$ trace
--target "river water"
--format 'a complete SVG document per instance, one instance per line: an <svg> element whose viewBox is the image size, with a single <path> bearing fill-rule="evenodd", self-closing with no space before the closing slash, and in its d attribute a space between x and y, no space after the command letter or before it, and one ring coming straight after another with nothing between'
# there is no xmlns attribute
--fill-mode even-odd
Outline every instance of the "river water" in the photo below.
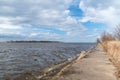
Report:
<svg viewBox="0 0 120 80"><path fill-rule="evenodd" d="M33 74L37 74L38 73L45 68L51 65L59 63L75 56L81 52L82 50L86 50L96 44L90 43L39 43L41 42L37 43L9 43L1 42L0 45L0 80L2 79L2 80L7 77L16 77L22 74L23 73L31 71Z"/></svg>

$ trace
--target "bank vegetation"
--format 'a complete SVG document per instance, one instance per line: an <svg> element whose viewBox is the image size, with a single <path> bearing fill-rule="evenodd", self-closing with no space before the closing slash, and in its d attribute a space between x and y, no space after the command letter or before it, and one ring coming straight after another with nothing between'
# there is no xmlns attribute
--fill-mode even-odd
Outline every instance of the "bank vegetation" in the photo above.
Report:
<svg viewBox="0 0 120 80"><path fill-rule="evenodd" d="M105 51L108 56L110 61L113 63L116 68L116 72L115 73L118 79L119 77L120 79L120 26L117 26L115 29L113 34L112 34L105 32L101 35L101 37L97 40L97 44L101 46L103 50L104 51Z"/></svg>

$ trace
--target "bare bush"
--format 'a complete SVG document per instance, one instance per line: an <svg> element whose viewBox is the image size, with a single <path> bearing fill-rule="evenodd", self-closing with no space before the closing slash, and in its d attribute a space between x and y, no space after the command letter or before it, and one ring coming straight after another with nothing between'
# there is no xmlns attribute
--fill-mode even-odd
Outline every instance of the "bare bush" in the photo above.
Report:
<svg viewBox="0 0 120 80"><path fill-rule="evenodd" d="M115 38L118 40L120 40L120 23L115 29L114 35L115 33Z"/></svg>
<svg viewBox="0 0 120 80"><path fill-rule="evenodd" d="M104 32L101 37L100 40L102 42L110 41L114 41L115 40L115 36L114 38L113 35L109 33L105 32Z"/></svg>
<svg viewBox="0 0 120 80"><path fill-rule="evenodd" d="M101 35L100 39L97 40L97 43L98 41L101 45L103 49L103 51L107 52L107 42L110 41L114 41L115 39L112 34L105 32Z"/></svg>

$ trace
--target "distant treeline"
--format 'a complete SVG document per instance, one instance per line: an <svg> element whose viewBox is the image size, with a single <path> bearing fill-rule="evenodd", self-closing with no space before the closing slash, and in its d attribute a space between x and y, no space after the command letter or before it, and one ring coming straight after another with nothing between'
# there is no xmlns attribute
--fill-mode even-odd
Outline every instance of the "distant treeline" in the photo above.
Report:
<svg viewBox="0 0 120 80"><path fill-rule="evenodd" d="M6 41L9 43L61 43L63 42L55 41Z"/></svg>

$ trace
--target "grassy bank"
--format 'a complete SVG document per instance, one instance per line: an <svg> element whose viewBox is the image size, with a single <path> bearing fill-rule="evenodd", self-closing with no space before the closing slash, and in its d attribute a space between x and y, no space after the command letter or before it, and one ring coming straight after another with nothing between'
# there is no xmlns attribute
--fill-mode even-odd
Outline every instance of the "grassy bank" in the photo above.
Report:
<svg viewBox="0 0 120 80"><path fill-rule="evenodd" d="M98 39L97 44L98 42L98 46L99 44L102 48L105 53L106 51L107 56L108 54L109 59L114 65L116 68L116 74L117 78L120 78L120 39L119 41L120 37L119 33L120 34L119 32L118 34L118 30L120 33L120 28L115 28L117 29L117 33L116 33L113 35L108 33L104 33L101 37L102 38Z"/></svg>
<svg viewBox="0 0 120 80"><path fill-rule="evenodd" d="M109 59L114 65L116 68L116 74L117 78L120 78L120 41L109 41L107 42L103 42L101 45L103 49L106 53L108 55Z"/></svg>

